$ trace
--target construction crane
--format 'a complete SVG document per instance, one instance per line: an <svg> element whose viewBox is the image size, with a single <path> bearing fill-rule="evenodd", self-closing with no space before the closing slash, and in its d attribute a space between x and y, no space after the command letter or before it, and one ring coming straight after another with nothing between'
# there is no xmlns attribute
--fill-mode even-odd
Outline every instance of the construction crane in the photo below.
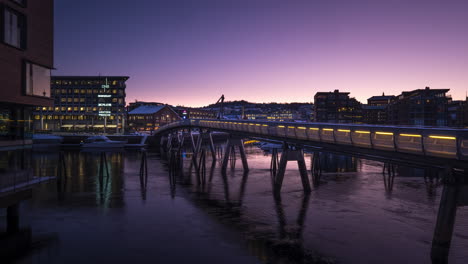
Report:
<svg viewBox="0 0 468 264"><path fill-rule="evenodd" d="M219 110L217 114L217 119L223 119L224 117L224 93L218 100L216 103L216 104L220 103L220 107Z"/></svg>

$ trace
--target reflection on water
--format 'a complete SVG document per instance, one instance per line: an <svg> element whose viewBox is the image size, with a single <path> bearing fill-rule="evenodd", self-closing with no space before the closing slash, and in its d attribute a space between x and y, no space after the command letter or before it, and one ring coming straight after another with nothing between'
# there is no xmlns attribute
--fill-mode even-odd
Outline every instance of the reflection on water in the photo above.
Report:
<svg viewBox="0 0 468 264"><path fill-rule="evenodd" d="M288 165L281 193L272 195L271 155L255 147L246 148L250 171L245 172L231 160L226 173L222 173L220 159L213 161L209 153L205 152L205 161L195 165L205 170L196 171L190 150L174 150L161 156L152 152L96 153L70 152L33 152L34 175L57 176L57 180L43 185L36 189L30 205L30 224L39 248L23 259L21 263L78 263L91 260L110 262L155 262L290 263L357 263L430 263L430 253L441 190L439 174L427 170L419 176L402 167L378 162L324 153L306 153L307 168L311 174L312 164L320 164L320 180L309 195L304 193L296 164ZM459 206L449 259L451 263L464 263L468 255L468 210ZM52 243L46 243L47 238L55 235L57 239ZM223 151L216 147L217 156Z"/></svg>

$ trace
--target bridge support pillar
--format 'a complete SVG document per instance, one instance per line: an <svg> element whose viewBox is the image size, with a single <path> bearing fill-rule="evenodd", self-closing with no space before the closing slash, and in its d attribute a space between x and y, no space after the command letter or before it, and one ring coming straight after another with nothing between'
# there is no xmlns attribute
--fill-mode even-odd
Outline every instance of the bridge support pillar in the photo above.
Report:
<svg viewBox="0 0 468 264"><path fill-rule="evenodd" d="M448 256L455 222L457 207L460 191L461 180L453 174L452 168L447 168L444 177L444 184L440 202L436 225L433 238L431 252L431 257L432 263L448 263Z"/></svg>
<svg viewBox="0 0 468 264"><path fill-rule="evenodd" d="M222 165L222 171L225 172L227 168L230 155L232 153L232 149L236 147L237 146L238 147L241 158L244 171L248 171L249 169L247 160L244 147L243 141L241 138L231 137L230 137L226 146L225 154L224 155Z"/></svg>
<svg viewBox="0 0 468 264"><path fill-rule="evenodd" d="M283 151L281 155L279 166L278 173L275 178L274 191L277 193L281 191L282 185L287 164L288 161L297 161L298 165L304 192L309 193L311 190L310 184L307 171L303 153L302 149L291 150L287 144L285 143L283 147Z"/></svg>
<svg viewBox="0 0 468 264"><path fill-rule="evenodd" d="M216 156L216 150L214 144L213 138L212 136L212 132L210 132L212 131L208 132L210 148L211 153L213 161L215 161L217 159Z"/></svg>
<svg viewBox="0 0 468 264"><path fill-rule="evenodd" d="M7 233L11 234L15 233L19 231L19 204L17 203L7 207Z"/></svg>

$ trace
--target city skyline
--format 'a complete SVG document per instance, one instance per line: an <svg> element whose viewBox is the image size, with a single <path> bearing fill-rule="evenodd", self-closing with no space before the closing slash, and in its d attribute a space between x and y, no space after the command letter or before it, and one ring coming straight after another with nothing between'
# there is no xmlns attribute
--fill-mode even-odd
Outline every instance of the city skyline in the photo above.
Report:
<svg viewBox="0 0 468 264"><path fill-rule="evenodd" d="M468 54L465 48L468 44L468 36L464 34L468 21L466 14L468 4L461 1L444 2L432 1L355 1L351 4L343 1L299 1L286 3L278 1L203 1L149 1L138 5L125 1L112 1L112 6L102 2L87 1L78 3L71 1L56 1L55 50L55 75L129 75L127 102L138 100L165 102L172 105L204 106L215 102L223 93L228 101L243 100L257 102L312 102L315 92L346 91L362 103L373 95L386 94L398 95L403 91L409 91L426 87L451 89L449 93L455 100L464 99L468 88Z"/></svg>

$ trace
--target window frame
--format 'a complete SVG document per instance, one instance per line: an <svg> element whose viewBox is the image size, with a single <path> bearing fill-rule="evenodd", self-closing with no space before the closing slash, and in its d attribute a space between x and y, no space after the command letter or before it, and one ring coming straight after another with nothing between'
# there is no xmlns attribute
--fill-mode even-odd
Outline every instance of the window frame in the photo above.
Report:
<svg viewBox="0 0 468 264"><path fill-rule="evenodd" d="M28 0L23 0L24 3L18 3L20 2L13 0L11 0L9 1L21 7L26 8L28 3Z"/></svg>
<svg viewBox="0 0 468 264"><path fill-rule="evenodd" d="M50 72L50 84L52 81L52 69L48 67L38 63L36 63L30 60L24 59L23 58L22 69L22 95L25 96L34 97L38 98L54 100L54 97L52 97L52 89L51 84L49 85L50 89L49 91L50 95L48 96L35 95L33 90L33 94L28 94L26 90L27 90L27 82L26 78L28 77L27 74L27 66L28 64L32 64L49 70Z"/></svg>
<svg viewBox="0 0 468 264"><path fill-rule="evenodd" d="M27 49L27 39L28 25L27 16L25 15L21 12L6 5L0 5L0 34L1 38L0 43L2 43L7 46L23 51ZM10 12L16 15L20 19L21 19L24 25L21 32L20 41L19 46L17 46L10 44L5 41L5 15L6 11Z"/></svg>

